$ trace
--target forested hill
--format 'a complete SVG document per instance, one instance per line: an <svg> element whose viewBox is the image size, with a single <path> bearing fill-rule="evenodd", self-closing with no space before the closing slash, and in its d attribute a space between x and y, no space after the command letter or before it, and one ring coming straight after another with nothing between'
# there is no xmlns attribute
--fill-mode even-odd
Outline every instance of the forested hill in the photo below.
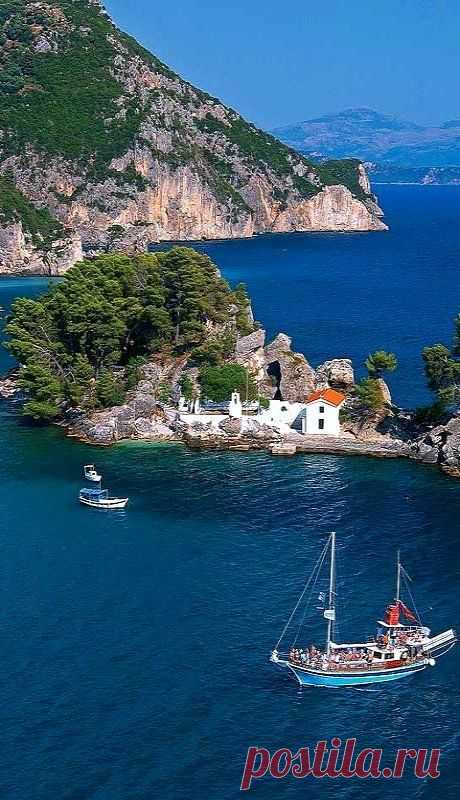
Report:
<svg viewBox="0 0 460 800"><path fill-rule="evenodd" d="M358 161L333 162L318 166L244 120L239 114L185 81L113 24L97 0L49 0L45 2L3 1L0 8L0 171L6 182L0 203L0 243L3 271L38 271L60 272L81 257L81 247L144 248L149 241L244 236L267 230L366 230L383 228L363 169ZM49 219L43 216L44 229L32 229L24 209L29 205L46 210L57 226L51 242Z"/></svg>
<svg viewBox="0 0 460 800"><path fill-rule="evenodd" d="M233 291L208 257L188 248L174 248L166 253L127 255L113 254L82 262L72 267L60 282L36 300L21 298L15 301L6 329L9 339L6 346L20 363L20 385L28 397L24 407L25 414L35 419L48 420L61 416L66 409L78 407L86 412L123 402L126 394L140 379L140 371L148 358L154 356L161 361L184 357L197 367L221 365L234 351L237 336L250 334L254 328L250 305L245 289L240 284Z"/></svg>

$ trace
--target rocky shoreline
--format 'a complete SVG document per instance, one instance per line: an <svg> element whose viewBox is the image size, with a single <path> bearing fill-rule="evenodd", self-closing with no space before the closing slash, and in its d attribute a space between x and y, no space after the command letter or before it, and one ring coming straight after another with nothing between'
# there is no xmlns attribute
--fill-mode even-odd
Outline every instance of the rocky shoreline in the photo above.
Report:
<svg viewBox="0 0 460 800"><path fill-rule="evenodd" d="M142 368L142 379L128 395L123 405L86 414L78 409L72 410L58 423L70 437L94 445L109 446L124 440L137 440L153 442L181 442L193 449L206 449L244 451L263 449L277 454L314 453L368 456L382 458L406 458L438 467L441 471L453 477L460 478L460 415L444 419L436 426L417 426L414 414L392 406L389 388L381 381L382 394L385 399L385 407L376 412L364 411L357 402L354 390L354 370L350 359L331 359L314 369L301 353L292 352L290 338L281 332L271 343L265 344L265 331L257 330L237 341L233 361L245 366L255 378L260 394L268 398L278 396L290 403L302 402L312 392L319 388L335 388L345 393L346 398L340 436L315 435L309 436L292 429L282 434L279 429L260 422L256 415L245 416L244 421L226 416L213 425L206 413L202 422L193 417L188 424L177 408L180 392L179 383L185 374L193 381L197 381L198 369L188 365L188 356L153 358ZM15 374L11 373L0 381L0 397L11 400L19 394ZM157 400L156 391L165 381L172 386L171 400L166 403Z"/></svg>

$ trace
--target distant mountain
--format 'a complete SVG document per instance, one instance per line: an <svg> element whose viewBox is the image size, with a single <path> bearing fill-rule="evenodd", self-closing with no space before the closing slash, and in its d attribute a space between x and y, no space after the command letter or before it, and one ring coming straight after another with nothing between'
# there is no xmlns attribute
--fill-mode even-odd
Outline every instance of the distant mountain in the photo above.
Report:
<svg viewBox="0 0 460 800"><path fill-rule="evenodd" d="M460 185L460 166L438 167L406 167L388 163L382 163L378 164L370 162L365 162L366 169L373 184L389 183L406 184L437 185Z"/></svg>
<svg viewBox="0 0 460 800"><path fill-rule="evenodd" d="M288 126L275 129L273 133L286 144L302 153L315 158L347 158L351 157L379 163L384 162L409 167L432 167L460 166L460 120L448 121L438 127L423 126L418 124L382 114L370 109L363 108L346 110L337 114L330 114Z"/></svg>

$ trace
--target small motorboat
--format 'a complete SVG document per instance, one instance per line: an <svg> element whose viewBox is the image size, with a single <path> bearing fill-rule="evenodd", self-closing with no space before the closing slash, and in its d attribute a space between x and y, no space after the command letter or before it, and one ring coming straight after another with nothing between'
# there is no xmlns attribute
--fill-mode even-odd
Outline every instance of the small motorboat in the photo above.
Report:
<svg viewBox="0 0 460 800"><path fill-rule="evenodd" d="M84 476L87 480L100 483L103 477L99 474L97 472L94 465L84 465Z"/></svg>
<svg viewBox="0 0 460 800"><path fill-rule="evenodd" d="M80 490L79 497L79 501L84 505L94 508L100 508L112 510L125 508L129 498L125 498L109 497L108 489L87 489L85 488Z"/></svg>

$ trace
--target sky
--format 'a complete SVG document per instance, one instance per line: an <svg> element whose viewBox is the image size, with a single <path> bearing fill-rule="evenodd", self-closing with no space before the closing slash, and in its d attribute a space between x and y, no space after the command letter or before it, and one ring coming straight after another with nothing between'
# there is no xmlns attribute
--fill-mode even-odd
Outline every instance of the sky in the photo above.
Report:
<svg viewBox="0 0 460 800"><path fill-rule="evenodd" d="M460 117L458 82L460 71L460 0L269 0L173 0L169 2L150 0L105 0L106 7L117 25L131 34L183 77L226 103L263 128L268 129L348 108L366 107L423 124L435 124Z"/></svg>

